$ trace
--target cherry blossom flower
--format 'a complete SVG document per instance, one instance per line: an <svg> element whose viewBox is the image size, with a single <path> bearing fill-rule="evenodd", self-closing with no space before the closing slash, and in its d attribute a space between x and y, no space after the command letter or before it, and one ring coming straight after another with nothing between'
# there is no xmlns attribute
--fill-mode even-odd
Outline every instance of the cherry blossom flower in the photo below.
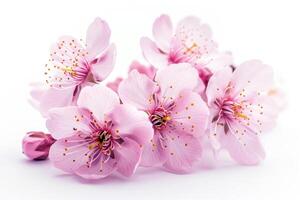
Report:
<svg viewBox="0 0 300 200"><path fill-rule="evenodd" d="M115 61L115 44L109 44L109 41L111 32L107 23L99 18L96 18L95 20L88 28L86 36L86 45L83 45L82 42L70 36L63 36L51 47L49 63L45 65L45 73L46 85L42 84L34 85L34 89L31 93L33 106L34 105L45 117L48 110L54 107L61 107L75 104L81 89L87 85L92 85L105 79L109 75L113 68Z"/></svg>
<svg viewBox="0 0 300 200"><path fill-rule="evenodd" d="M147 37L143 37L140 42L143 54L146 60L155 67L159 67L177 63L190 63L199 70L200 75L202 69L205 68L215 71L231 64L232 64L232 57L230 53L224 52L218 52L216 43L212 39L212 32L209 26L206 24L201 23L199 19L195 17L187 17L180 21L174 32L171 20L168 15L162 15L155 20L152 30L154 41Z"/></svg>
<svg viewBox="0 0 300 200"><path fill-rule="evenodd" d="M105 177L116 171L125 176L131 176L135 171L141 159L142 151L142 146L153 137L152 124L149 122L147 114L138 110L132 106L124 104L121 105L117 94L107 87L99 85L84 87L79 95L78 106L71 106L60 108L54 108L49 111L49 118L47 121L47 128L53 133L53 137L58 140L51 146L49 157L56 167L70 173L74 173L81 177L88 179L97 179Z"/></svg>
<svg viewBox="0 0 300 200"><path fill-rule="evenodd" d="M271 67L267 66L256 60L252 60L244 63L237 67L233 72L231 68L226 68L216 73L211 77L206 90L208 105L210 109L211 117L209 135L214 149L226 149L234 160L241 164L251 165L259 163L265 156L264 150L259 140L259 135L264 132L270 130L273 126L277 114L277 110L273 108L273 99L267 94L273 85L273 76Z"/></svg>
<svg viewBox="0 0 300 200"><path fill-rule="evenodd" d="M29 159L34 160L44 160L48 158L49 150L51 146L55 141L55 139L50 135L52 134L46 134L42 132L38 131L31 131L26 134L22 141L22 146L23 152Z"/></svg>
<svg viewBox="0 0 300 200"><path fill-rule="evenodd" d="M201 156L202 150L200 140L204 132L207 125L208 115L208 109L206 105L199 95L192 91L198 84L198 78L197 71L189 64L183 63L181 64L176 64L158 70L154 80L145 75L140 73L136 70L131 71L128 78L121 82L119 88L119 95L123 103L131 104L148 114L148 119L152 124L154 135L152 139L149 139L143 149L143 153L141 166L155 166L162 165L169 171L177 173L183 173L192 171L195 165Z"/></svg>

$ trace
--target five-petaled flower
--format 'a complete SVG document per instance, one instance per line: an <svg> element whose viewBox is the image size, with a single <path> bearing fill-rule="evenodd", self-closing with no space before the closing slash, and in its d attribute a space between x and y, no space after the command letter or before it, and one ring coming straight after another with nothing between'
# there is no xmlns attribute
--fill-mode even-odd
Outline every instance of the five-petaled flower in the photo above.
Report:
<svg viewBox="0 0 300 200"><path fill-rule="evenodd" d="M199 19L195 17L187 17L180 21L174 31L170 17L166 15L162 15L155 20L152 30L154 41L147 37L143 37L140 42L143 54L146 60L155 67L159 67L177 63L190 63L197 69L200 76L203 74L202 69L214 71L228 65L232 64L232 57L230 53L224 52L218 52L217 45L212 39L212 32L209 26L206 24L201 23Z"/></svg>
<svg viewBox="0 0 300 200"><path fill-rule="evenodd" d="M134 172L140 162L142 151L142 146L153 137L152 124L149 122L147 114L138 110L132 106L125 104L121 104L117 94L105 86L97 85L95 86L88 86L83 89L78 98L78 106L71 106L60 108L53 108L49 113L49 118L47 121L47 126L57 141L53 144L50 150L49 157L55 166L67 172L76 174L84 178L95 179L106 177L116 170L124 176L131 176Z"/></svg>
<svg viewBox="0 0 300 200"><path fill-rule="evenodd" d="M197 71L189 64L177 64L158 70L154 80L143 74L138 73L136 70L131 71L128 78L121 82L119 86L119 95L123 103L131 104L148 114L148 119L152 124L154 135L143 148L143 155L141 164L144 166L153 166L161 164L167 169L173 172L182 173L191 171L201 156L201 137L206 129L208 117L208 109L205 103L198 94L192 91L198 85L198 78Z"/></svg>
<svg viewBox="0 0 300 200"><path fill-rule="evenodd" d="M272 105L274 101L267 93L273 85L273 76L271 67L267 66L256 60L252 60L244 63L239 66L232 72L232 68L225 68L212 76L209 82L206 90L208 105L210 109L210 125L209 136L215 149L223 148L227 150L233 159L242 164L250 165L259 163L265 156L265 154L258 137L261 133L269 130L273 127L275 118L278 112Z"/></svg>
<svg viewBox="0 0 300 200"><path fill-rule="evenodd" d="M79 94L82 88L88 85L92 85L105 79L109 75L113 68L115 61L115 45L109 43L111 32L107 23L99 18L96 18L95 20L88 28L86 36L86 45L71 36L63 36L51 47L49 63L45 65L45 72L44 72L46 84L35 84L31 94L33 99L32 102L40 111L45 117L49 109L56 107L61 107L71 105L75 105Z"/></svg>

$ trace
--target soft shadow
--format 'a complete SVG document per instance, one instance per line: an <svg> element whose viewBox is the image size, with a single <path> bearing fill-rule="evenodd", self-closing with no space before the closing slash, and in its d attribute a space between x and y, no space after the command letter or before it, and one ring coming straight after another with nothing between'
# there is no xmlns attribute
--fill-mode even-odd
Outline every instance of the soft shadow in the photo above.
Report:
<svg viewBox="0 0 300 200"><path fill-rule="evenodd" d="M90 180L82 178L73 174L63 174L55 175L56 178L67 179L71 181L75 181L81 184L97 185L103 184L101 185L108 184L120 184L134 182L145 181L148 179L153 177L153 175L157 175L163 173L164 173L164 171L158 168L144 168L140 167L132 177L125 177L118 174L116 172L104 178L96 180Z"/></svg>
<svg viewBox="0 0 300 200"><path fill-rule="evenodd" d="M96 180L89 180L85 179L73 174L67 174L62 171L58 171L59 174L54 175L54 178L58 178L62 180L68 180L66 181L76 182L80 184L99 185L121 184L126 183L126 184L131 183L145 182L152 181L158 177L167 179L171 178L170 175L177 176L182 176L183 179L185 177L181 175L187 175L185 174L176 174L169 172L162 168L155 167L153 168L139 167L136 172L132 177L127 178L120 175L116 172L105 178L100 179ZM198 166L194 171L188 174L187 178L190 179L194 175L204 174L206 173L210 174L211 172L215 173L215 170L218 170L218 172L225 171L238 171L245 170L250 168L254 168L261 167L261 165L247 166L243 166L239 165L234 162L224 162L221 164L219 164L209 167ZM20 163L32 166L52 166L49 160L42 160L38 161L26 159L19 159Z"/></svg>
<svg viewBox="0 0 300 200"><path fill-rule="evenodd" d="M78 183L83 184L95 185L102 184L122 184L126 182L128 182L129 179L123 178L114 174L110 175L107 177L100 179L94 180L90 179L92 180L82 178L73 174L61 174L54 176L57 178L67 179L78 182Z"/></svg>
<svg viewBox="0 0 300 200"><path fill-rule="evenodd" d="M40 166L43 165L41 166L46 165L50 165L50 161L48 159L46 160L31 160L24 158L25 159L20 159L19 161L24 164L29 165L33 165L31 166L38 165Z"/></svg>

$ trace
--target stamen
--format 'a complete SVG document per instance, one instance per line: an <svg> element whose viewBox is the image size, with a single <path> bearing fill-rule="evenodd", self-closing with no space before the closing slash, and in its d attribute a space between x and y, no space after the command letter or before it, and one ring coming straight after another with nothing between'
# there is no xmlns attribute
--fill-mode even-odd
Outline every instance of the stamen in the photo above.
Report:
<svg viewBox="0 0 300 200"><path fill-rule="evenodd" d="M75 77L77 73L75 72L77 71L73 71L75 70L71 68L73 67L66 66L66 67L61 70L63 70L65 74L69 74L70 76Z"/></svg>
<svg viewBox="0 0 300 200"><path fill-rule="evenodd" d="M235 116L238 117L242 118L246 120L248 119L248 116L242 113L241 111L243 107L241 105L237 104L233 104L231 108L232 108L233 111Z"/></svg>
<svg viewBox="0 0 300 200"><path fill-rule="evenodd" d="M166 122L171 120L171 117L169 116L165 116L164 118L163 116L163 121L165 121Z"/></svg>
<svg viewBox="0 0 300 200"><path fill-rule="evenodd" d="M184 54L192 53L191 54L195 53L193 50L199 46L195 43L193 43L191 47L189 47L185 46L186 50L185 49Z"/></svg>

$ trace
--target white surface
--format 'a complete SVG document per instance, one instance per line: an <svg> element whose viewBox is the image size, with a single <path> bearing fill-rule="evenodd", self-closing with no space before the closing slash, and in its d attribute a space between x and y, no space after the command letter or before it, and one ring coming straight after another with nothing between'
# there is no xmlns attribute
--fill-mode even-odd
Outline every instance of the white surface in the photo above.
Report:
<svg viewBox="0 0 300 200"><path fill-rule="evenodd" d="M204 199L252 200L265 199L300 199L299 190L300 186L299 115L299 85L300 63L299 59L300 31L299 22L300 16L297 1L224 1L192 1L186 0L176 4L174 0L166 1L114 1L110 0L89 2L85 0L79 3L73 2L51 1L28 1L1 1L0 8L1 35L0 40L0 83L1 87L0 100L1 105L0 116L0 196L0 200L13 199L107 199ZM48 58L48 47L61 35L70 34L76 37L84 37L86 28L95 17L99 16L108 21L112 30L112 39L117 45L118 54L116 67L110 79L118 75L125 75L129 63L136 58L143 62L139 46L139 38L144 35L150 36L153 19L162 13L170 14L174 22L186 15L197 15L212 27L215 39L219 44L221 49L233 51L237 64L248 59L257 58L273 66L280 85L286 90L289 105L278 121L278 125L272 133L264 137L264 143L268 157L261 165L253 167L233 166L211 170L203 170L187 175L176 175L161 171L140 169L132 179L124 180L117 178L89 183L83 182L72 176L66 175L51 166L49 162L28 162L21 153L21 140L26 131L35 130L45 130L43 118L27 103L29 89L28 84L42 78L43 66Z"/></svg>

